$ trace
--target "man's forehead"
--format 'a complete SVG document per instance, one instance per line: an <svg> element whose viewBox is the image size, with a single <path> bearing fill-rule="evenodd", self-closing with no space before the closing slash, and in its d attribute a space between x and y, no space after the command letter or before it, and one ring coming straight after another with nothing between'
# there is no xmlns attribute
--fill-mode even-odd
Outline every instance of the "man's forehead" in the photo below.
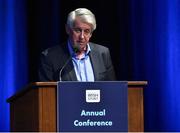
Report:
<svg viewBox="0 0 180 133"><path fill-rule="evenodd" d="M82 19L78 17L77 16L74 22L74 25L72 26L77 27L81 27L84 28L82 27L89 29L93 28L92 27L92 24L89 23Z"/></svg>

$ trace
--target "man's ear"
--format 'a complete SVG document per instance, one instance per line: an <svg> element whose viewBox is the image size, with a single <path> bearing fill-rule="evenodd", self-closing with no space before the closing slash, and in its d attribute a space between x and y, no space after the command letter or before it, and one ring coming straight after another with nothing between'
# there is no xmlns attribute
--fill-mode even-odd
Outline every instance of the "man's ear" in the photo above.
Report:
<svg viewBox="0 0 180 133"><path fill-rule="evenodd" d="M66 32L69 36L70 32L70 28L66 23L65 28Z"/></svg>

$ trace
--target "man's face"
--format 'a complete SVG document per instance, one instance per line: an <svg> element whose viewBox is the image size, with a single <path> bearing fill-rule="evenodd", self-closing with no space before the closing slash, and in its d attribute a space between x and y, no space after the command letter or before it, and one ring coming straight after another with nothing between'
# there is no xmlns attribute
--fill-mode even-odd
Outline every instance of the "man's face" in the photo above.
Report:
<svg viewBox="0 0 180 133"><path fill-rule="evenodd" d="M67 28L66 26L66 31L69 36L70 40L73 46L74 45L80 45L77 47L79 47L81 52L86 50L87 43L88 43L90 39L92 34L91 25L87 23L82 22L80 19L81 18L76 18L75 23L74 21L74 25L72 29L71 28Z"/></svg>

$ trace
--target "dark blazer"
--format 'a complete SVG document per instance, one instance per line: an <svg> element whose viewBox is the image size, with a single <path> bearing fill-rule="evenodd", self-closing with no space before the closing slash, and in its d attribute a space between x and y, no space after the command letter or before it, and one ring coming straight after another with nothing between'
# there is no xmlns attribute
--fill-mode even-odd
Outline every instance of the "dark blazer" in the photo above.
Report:
<svg viewBox="0 0 180 133"><path fill-rule="evenodd" d="M73 65L72 60L68 60L71 58L69 52L67 43L65 43L61 45L57 45L46 50L42 52L40 60L39 69L39 80L42 81L59 81L61 75L62 82L63 81L77 81L76 75L75 72ZM106 81L115 80L115 75L114 70L111 59L109 51L109 49L103 46L97 44L91 43L89 43L91 50L89 54L90 54L90 59L92 64L95 80L96 81ZM61 74L60 75L60 70L61 70L64 64L66 64L66 62L68 62L66 66L63 69Z"/></svg>

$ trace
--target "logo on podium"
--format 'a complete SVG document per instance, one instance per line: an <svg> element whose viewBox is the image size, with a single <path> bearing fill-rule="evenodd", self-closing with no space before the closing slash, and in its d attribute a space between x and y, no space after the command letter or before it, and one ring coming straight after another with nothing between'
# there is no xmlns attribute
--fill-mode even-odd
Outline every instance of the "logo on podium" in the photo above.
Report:
<svg viewBox="0 0 180 133"><path fill-rule="evenodd" d="M100 102L100 90L86 90L86 102L89 103L96 103Z"/></svg>

